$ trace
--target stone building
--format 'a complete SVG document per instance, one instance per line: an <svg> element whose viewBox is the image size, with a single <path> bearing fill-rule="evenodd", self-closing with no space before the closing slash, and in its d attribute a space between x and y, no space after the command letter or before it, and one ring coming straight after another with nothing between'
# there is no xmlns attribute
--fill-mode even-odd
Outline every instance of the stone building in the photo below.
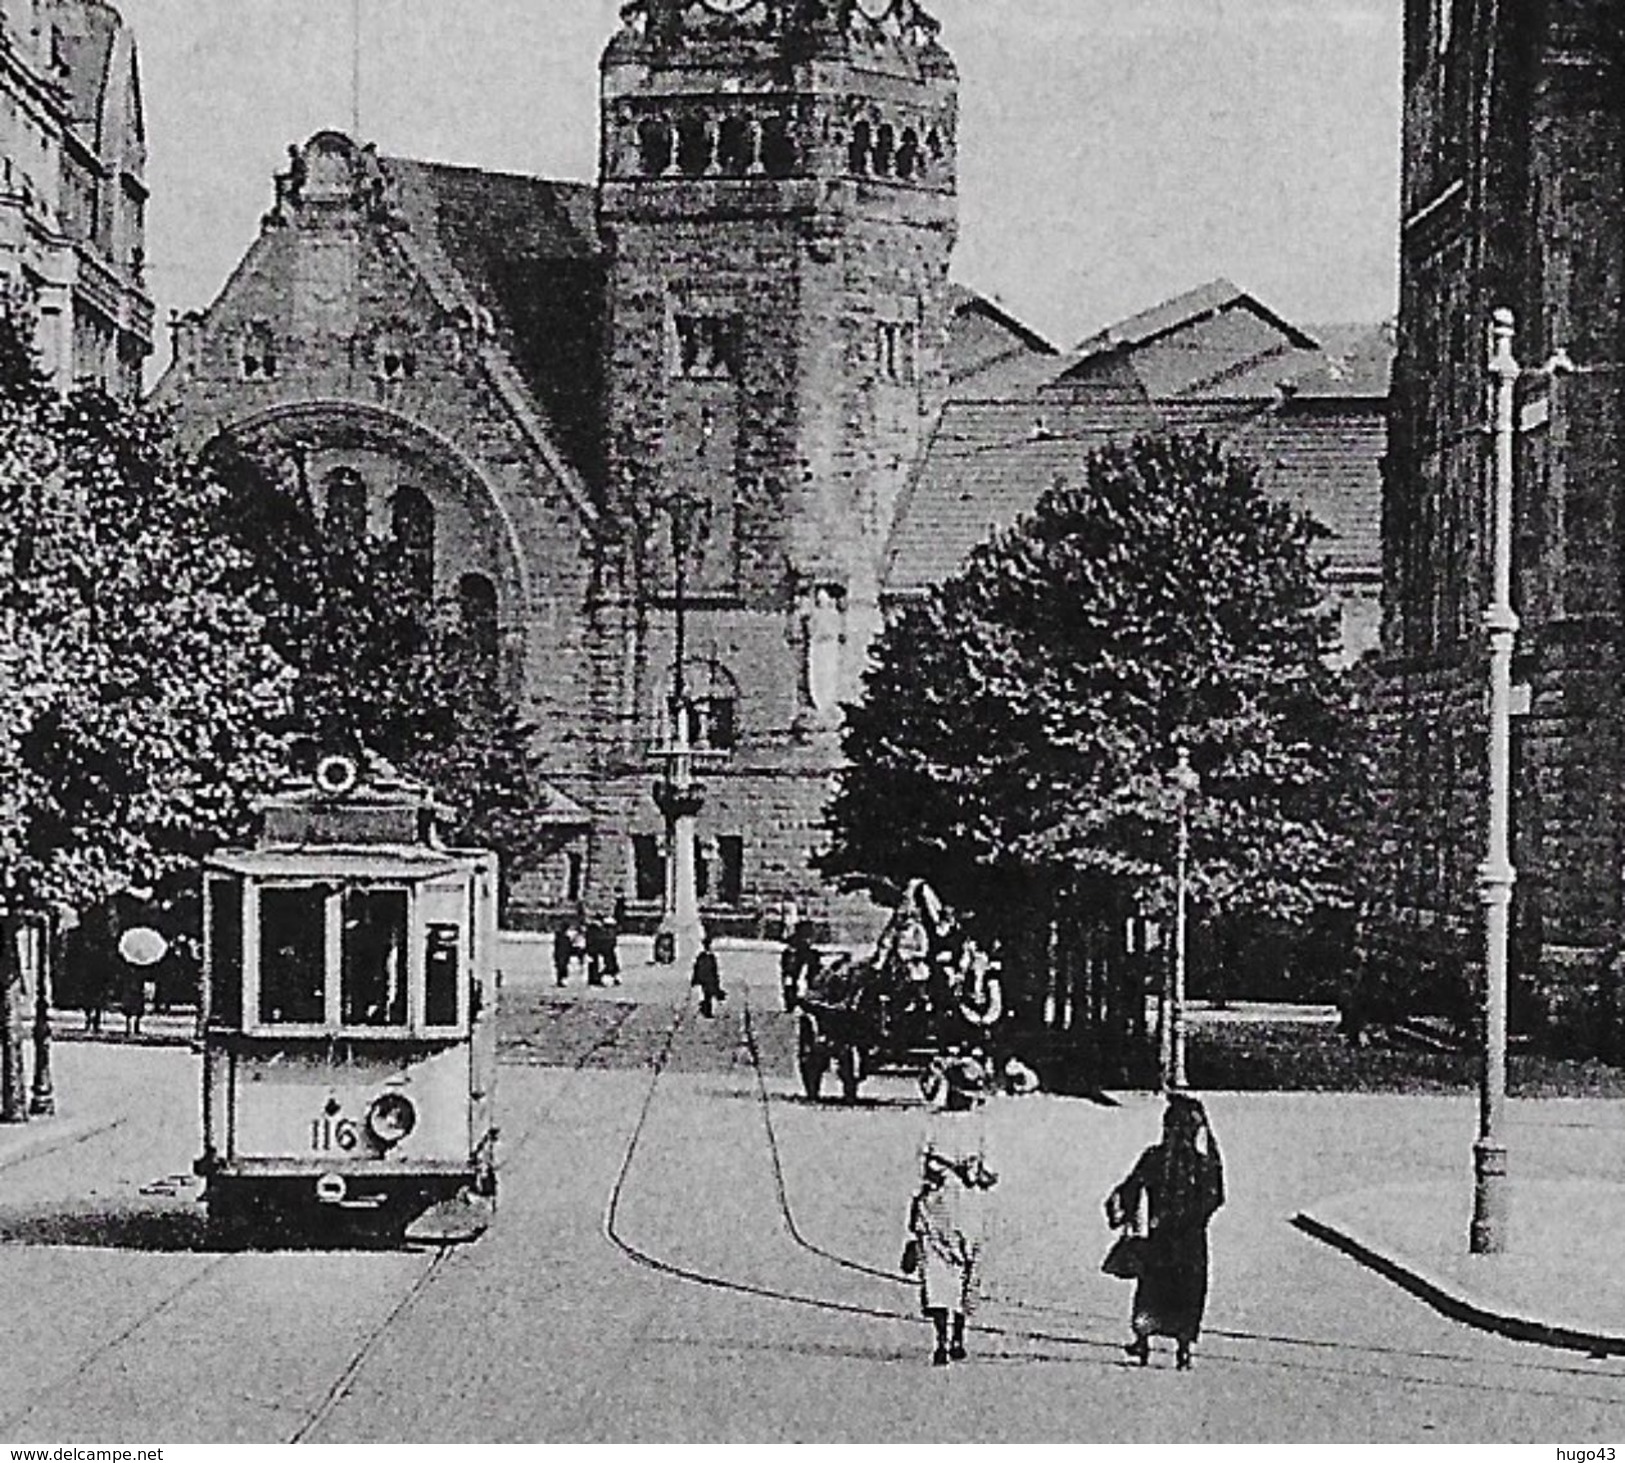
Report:
<svg viewBox="0 0 1625 1463"><path fill-rule="evenodd" d="M1619 950L1625 845L1620 778L1625 768L1625 705L1621 695L1625 530L1620 489L1625 430L1625 168L1625 36L1617 5L1603 0L1557 0L1538 6L1498 6L1482 0L1409 0L1406 13L1401 306L1384 511L1384 770L1391 823L1382 860L1393 876L1392 900L1374 932L1379 956L1462 1004L1482 958L1476 867L1484 855L1486 638L1481 625L1490 583L1487 335L1492 310L1505 305L1516 313L1518 354L1527 369L1518 389L1514 604L1522 620L1515 663L1513 960L1515 1013L1584 1025L1616 1001L1610 969ZM1564 350L1580 369L1555 375L1541 366Z"/></svg>
<svg viewBox="0 0 1625 1463"><path fill-rule="evenodd" d="M1392 336L1387 327L1370 325L1293 326L1226 279L1206 284L1099 332L1065 354L1018 340L954 376L947 404L899 512L888 554L884 597L895 602L918 594L955 572L978 543L1021 518L1056 481L1081 479L1090 454L1110 441L1156 432L1203 433L1256 463L1264 490L1314 517L1326 532L1318 547L1326 574L1328 609L1338 617L1337 663L1350 665L1376 650L1380 615L1380 502Z"/></svg>
<svg viewBox="0 0 1625 1463"><path fill-rule="evenodd" d="M899 531L931 537L930 481L949 401L1014 399L1029 431L1034 392L1053 392L1058 412L1083 387L1057 378L1091 355L1062 354L991 301L948 282L956 229L957 77L934 23L914 0L638 0L601 60L600 172L596 185L488 173L389 157L331 131L293 149L259 236L212 307L177 324L175 363L158 392L197 448L225 434L287 462L330 519L395 533L442 596L455 597L503 663L553 772L556 855L515 894L514 917L540 919L579 899L601 908L624 897L635 917L653 917L665 886L663 823L651 795L652 750L665 744L678 667L707 792L699 827L701 893L712 925L744 930L772 927L782 903L847 930L873 916L823 889L808 865L839 756L840 705L853 697L898 564ZM1303 337L1246 345L1260 371L1278 355L1296 376L1331 367L1333 358Z"/></svg>
<svg viewBox="0 0 1625 1463"><path fill-rule="evenodd" d="M60 390L90 381L128 399L140 393L143 363L152 349L153 306L145 282L145 133L135 39L113 7L98 0L4 0L0 8L0 276L36 317L41 365Z"/></svg>

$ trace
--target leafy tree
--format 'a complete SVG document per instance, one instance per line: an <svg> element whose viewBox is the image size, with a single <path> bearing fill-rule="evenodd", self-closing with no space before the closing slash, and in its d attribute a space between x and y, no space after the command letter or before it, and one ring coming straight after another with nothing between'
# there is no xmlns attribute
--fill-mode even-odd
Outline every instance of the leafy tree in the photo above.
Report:
<svg viewBox="0 0 1625 1463"><path fill-rule="evenodd" d="M270 782L283 753L274 723L286 712L287 670L262 639L263 620L237 586L242 554L206 531L221 489L211 474L174 456L161 423L94 390L60 401L36 370L25 324L8 308L0 311L0 910L9 921L92 907L130 884L154 882L243 825L254 797ZM0 984L15 989L14 942L0 937ZM15 1099L17 1021L7 1031L8 1099Z"/></svg>
<svg viewBox="0 0 1625 1463"><path fill-rule="evenodd" d="M1088 887L1129 891L1145 912L1166 908L1177 794L1170 775L1182 743L1202 783L1190 803L1192 895L1212 913L1257 913L1293 922L1350 900L1350 823L1361 796L1364 763L1342 678L1325 663L1331 634L1312 548L1316 526L1261 493L1253 466L1202 438L1158 437L1093 453L1080 482L1056 484L1027 518L976 551L960 574L896 616L879 638L861 702L848 710L845 769L826 817L832 841L819 862L827 874L871 887L924 875L966 910L993 912L1022 890Z"/></svg>
<svg viewBox="0 0 1625 1463"><path fill-rule="evenodd" d="M286 730L307 749L374 753L432 788L453 813L451 836L463 843L493 848L501 855L505 887L550 848L548 829L533 816L546 797L542 768L532 748L536 736L504 689L499 648L462 621L459 605L426 599L398 543L388 535L328 533L301 481L237 444L222 441L212 452L215 469L230 486L215 518L216 528L251 560L242 582L266 618L268 643L297 671Z"/></svg>

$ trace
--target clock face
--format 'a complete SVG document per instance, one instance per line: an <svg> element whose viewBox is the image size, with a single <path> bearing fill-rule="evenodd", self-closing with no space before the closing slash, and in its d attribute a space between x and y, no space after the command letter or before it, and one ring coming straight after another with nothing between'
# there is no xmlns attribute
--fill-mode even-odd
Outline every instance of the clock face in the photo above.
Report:
<svg viewBox="0 0 1625 1463"><path fill-rule="evenodd" d="M895 6L895 0L856 0L858 9L872 21L879 22L887 18L892 12Z"/></svg>
<svg viewBox="0 0 1625 1463"><path fill-rule="evenodd" d="M737 16L749 9L755 4L757 0L702 0L707 9L724 16Z"/></svg>

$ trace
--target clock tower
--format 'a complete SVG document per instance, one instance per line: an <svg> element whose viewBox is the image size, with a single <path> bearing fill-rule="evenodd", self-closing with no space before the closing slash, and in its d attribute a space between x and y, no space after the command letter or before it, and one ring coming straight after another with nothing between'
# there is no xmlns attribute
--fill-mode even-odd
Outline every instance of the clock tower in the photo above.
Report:
<svg viewBox="0 0 1625 1463"><path fill-rule="evenodd" d="M610 333L607 404L611 494L627 531L639 650L623 667L625 712L637 742L659 741L677 664L686 693L699 681L733 703L707 809L719 826L782 830L746 855L756 897L803 892L816 882L806 866L838 753L841 704L855 697L877 620L881 565L901 489L927 442L944 394L949 266L956 230L957 74L919 0L632 0L602 60L600 228L607 260ZM672 516L688 530L673 540Z"/></svg>

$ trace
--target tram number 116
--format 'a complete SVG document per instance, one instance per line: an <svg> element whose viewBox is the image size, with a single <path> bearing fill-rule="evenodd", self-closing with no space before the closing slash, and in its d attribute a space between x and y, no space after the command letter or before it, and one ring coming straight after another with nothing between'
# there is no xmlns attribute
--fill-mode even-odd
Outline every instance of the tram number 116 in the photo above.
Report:
<svg viewBox="0 0 1625 1463"><path fill-rule="evenodd" d="M314 1152L352 1151L359 1145L361 1134L360 1125L352 1119L340 1118L325 1115L311 1121L311 1147Z"/></svg>

